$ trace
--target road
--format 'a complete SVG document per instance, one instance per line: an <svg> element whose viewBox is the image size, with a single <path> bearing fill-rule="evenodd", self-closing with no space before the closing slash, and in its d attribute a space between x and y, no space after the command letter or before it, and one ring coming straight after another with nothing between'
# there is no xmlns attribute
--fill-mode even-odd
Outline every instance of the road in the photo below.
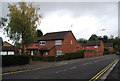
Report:
<svg viewBox="0 0 120 81"><path fill-rule="evenodd" d="M114 68L107 77L105 81L120 81L120 55L118 55L119 60L115 67Z"/></svg>
<svg viewBox="0 0 120 81"><path fill-rule="evenodd" d="M60 66L53 67L44 69L35 70L24 72L17 73L5 75L2 76L3 81L5 79L75 79L88 80L90 79L103 69L112 62L117 59L119 58L115 55L107 55L109 56L104 56L94 59L87 60L78 62L76 63L68 64Z"/></svg>

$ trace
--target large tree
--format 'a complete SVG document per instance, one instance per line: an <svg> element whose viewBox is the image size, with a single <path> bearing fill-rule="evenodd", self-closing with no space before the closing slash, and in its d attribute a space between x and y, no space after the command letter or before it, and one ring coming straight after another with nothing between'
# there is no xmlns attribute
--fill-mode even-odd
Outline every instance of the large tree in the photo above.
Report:
<svg viewBox="0 0 120 81"><path fill-rule="evenodd" d="M37 37L39 37L43 36L43 32L41 30L37 30Z"/></svg>
<svg viewBox="0 0 120 81"><path fill-rule="evenodd" d="M83 43L84 45L87 41L87 40L83 38L79 38L77 41L79 43Z"/></svg>
<svg viewBox="0 0 120 81"><path fill-rule="evenodd" d="M94 41L98 39L98 36L96 34L92 34L90 38L89 37L89 41Z"/></svg>
<svg viewBox="0 0 120 81"><path fill-rule="evenodd" d="M9 4L8 6L9 10L9 14L7 15L9 18L8 26L5 29L5 30L7 33L7 35L10 39L11 40L15 43L20 41L21 39L22 43L22 47L24 50L24 46L26 46L30 44L31 43L36 40L37 34L37 23L40 23L40 18L41 18L43 17L39 14L38 13L40 9L39 7L35 6L31 3L19 2L20 3L13 4Z"/></svg>
<svg viewBox="0 0 120 81"><path fill-rule="evenodd" d="M4 28L2 27L6 26L7 22L7 18L0 18L0 28Z"/></svg>

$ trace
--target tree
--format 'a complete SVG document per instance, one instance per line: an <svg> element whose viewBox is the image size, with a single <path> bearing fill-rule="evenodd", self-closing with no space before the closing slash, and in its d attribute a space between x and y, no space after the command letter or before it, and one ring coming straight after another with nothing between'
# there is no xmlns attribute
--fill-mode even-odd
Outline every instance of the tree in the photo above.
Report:
<svg viewBox="0 0 120 81"><path fill-rule="evenodd" d="M6 26L7 20L7 18L0 18L0 28L3 28L3 26Z"/></svg>
<svg viewBox="0 0 120 81"><path fill-rule="evenodd" d="M5 31L7 34L7 35L10 39L11 40L15 43L18 42L20 42L21 39L22 43L21 41L22 44L22 48L24 51L24 46L26 46L30 44L31 43L36 40L37 34L37 23L40 23L40 20L39 19L43 17L39 14L38 13L40 9L40 8L36 6L36 7L32 5L32 3L19 2L19 3L14 4L10 4L8 5L9 11L10 12L7 16L9 17L9 21L8 25L5 29Z"/></svg>
<svg viewBox="0 0 120 81"><path fill-rule="evenodd" d="M102 41L105 43L107 43L109 40L107 35L104 35Z"/></svg>
<svg viewBox="0 0 120 81"><path fill-rule="evenodd" d="M84 44L88 41L86 39L82 38L81 38L76 41L79 43L83 43Z"/></svg>
<svg viewBox="0 0 120 81"><path fill-rule="evenodd" d="M91 37L89 39L89 41L94 41L99 38L98 37L96 34L95 34L91 35Z"/></svg>
<svg viewBox="0 0 120 81"><path fill-rule="evenodd" d="M37 37L39 37L43 36L43 34L41 30L37 30Z"/></svg>

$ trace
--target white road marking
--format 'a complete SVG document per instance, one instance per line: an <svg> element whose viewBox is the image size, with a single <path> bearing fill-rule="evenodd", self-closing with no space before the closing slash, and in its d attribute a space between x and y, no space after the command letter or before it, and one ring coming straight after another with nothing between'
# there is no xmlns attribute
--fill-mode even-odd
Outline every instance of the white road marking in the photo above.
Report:
<svg viewBox="0 0 120 81"><path fill-rule="evenodd" d="M86 63L84 64L83 65L83 66L88 64L90 63Z"/></svg>
<svg viewBox="0 0 120 81"><path fill-rule="evenodd" d="M64 70L58 71L55 73L65 72L63 71L68 71L68 70L77 68L78 67L74 67Z"/></svg>

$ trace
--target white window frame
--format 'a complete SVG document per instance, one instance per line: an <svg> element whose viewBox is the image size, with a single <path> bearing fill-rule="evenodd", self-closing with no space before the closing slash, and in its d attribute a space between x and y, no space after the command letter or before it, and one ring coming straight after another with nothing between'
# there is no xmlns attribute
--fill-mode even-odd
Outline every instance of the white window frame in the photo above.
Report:
<svg viewBox="0 0 120 81"><path fill-rule="evenodd" d="M48 52L46 52L46 55L48 55Z"/></svg>
<svg viewBox="0 0 120 81"><path fill-rule="evenodd" d="M71 39L70 44L73 44L73 41Z"/></svg>
<svg viewBox="0 0 120 81"><path fill-rule="evenodd" d="M7 51L2 51L1 50L0 55L7 55Z"/></svg>
<svg viewBox="0 0 120 81"><path fill-rule="evenodd" d="M57 51L57 55L62 55L62 50L57 50L56 53Z"/></svg>
<svg viewBox="0 0 120 81"><path fill-rule="evenodd" d="M94 46L94 48L98 48L98 46Z"/></svg>
<svg viewBox="0 0 120 81"><path fill-rule="evenodd" d="M44 45L47 43L44 41L40 41L40 45ZM44 43L45 44L43 44L43 43Z"/></svg>
<svg viewBox="0 0 120 81"><path fill-rule="evenodd" d="M62 45L62 40L55 40L55 45Z"/></svg>
<svg viewBox="0 0 120 81"><path fill-rule="evenodd" d="M14 55L14 51L8 51L8 55Z"/></svg>

